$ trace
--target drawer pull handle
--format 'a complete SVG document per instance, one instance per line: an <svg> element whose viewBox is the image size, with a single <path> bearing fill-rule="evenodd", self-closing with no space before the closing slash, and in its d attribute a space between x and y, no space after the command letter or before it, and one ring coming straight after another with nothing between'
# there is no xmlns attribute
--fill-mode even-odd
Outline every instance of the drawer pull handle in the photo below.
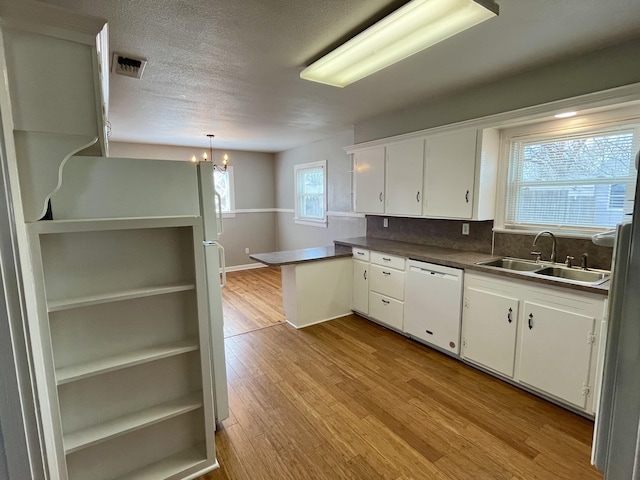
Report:
<svg viewBox="0 0 640 480"><path fill-rule="evenodd" d="M416 200L419 204L420 200L420 191L418 191L416 195Z"/></svg>
<svg viewBox="0 0 640 480"><path fill-rule="evenodd" d="M531 313L529 314L528 323L528 328L531 329L533 328L532 319L533 321L533 314Z"/></svg>
<svg viewBox="0 0 640 480"><path fill-rule="evenodd" d="M383 300L381 300L384 305L388 305L390 302L387 300L381 299Z"/></svg>
<svg viewBox="0 0 640 480"><path fill-rule="evenodd" d="M430 335L433 335L433 332L428 330L425 330L426 333Z"/></svg>
<svg viewBox="0 0 640 480"><path fill-rule="evenodd" d="M382 271L383 275L387 276L391 275L391 272L389 272L383 271L383 273Z"/></svg>
<svg viewBox="0 0 640 480"><path fill-rule="evenodd" d="M383 257L382 260L387 262L392 260L390 259L392 258L385 257Z"/></svg>
<svg viewBox="0 0 640 480"><path fill-rule="evenodd" d="M465 197L466 203L469 203L469 190L467 190L466 193Z"/></svg>
<svg viewBox="0 0 640 480"><path fill-rule="evenodd" d="M357 255L364 256L364 252L357 252Z"/></svg>
<svg viewBox="0 0 640 480"><path fill-rule="evenodd" d="M507 317L508 321L508 323L512 323L512 310L513 312L512 308L509 308Z"/></svg>
<svg viewBox="0 0 640 480"><path fill-rule="evenodd" d="M367 278L367 270L364 270L364 274L363 276L365 281Z"/></svg>
<svg viewBox="0 0 640 480"><path fill-rule="evenodd" d="M380 192L379 197L379 201L382 202L383 200L383 194L384 193Z"/></svg>

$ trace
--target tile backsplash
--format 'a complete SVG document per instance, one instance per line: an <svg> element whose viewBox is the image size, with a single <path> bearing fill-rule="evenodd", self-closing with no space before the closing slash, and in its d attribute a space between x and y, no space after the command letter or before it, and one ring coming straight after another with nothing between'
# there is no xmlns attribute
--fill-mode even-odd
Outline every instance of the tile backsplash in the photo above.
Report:
<svg viewBox="0 0 640 480"><path fill-rule="evenodd" d="M531 258L532 245L535 235L526 235L506 233L492 233L493 221L471 221L379 216L367 215L367 236L371 237L454 249L458 250L491 253L493 238L495 255L523 258ZM575 257L574 264L579 265L582 253L588 253L588 265L594 268L611 269L612 248L598 246L592 243L590 239L582 239L557 237L557 261L562 262L569 255ZM549 260L552 241L547 235L539 238L537 246L542 253L544 260ZM465 223L469 224L469 235L462 235L462 227ZM388 218L388 227L383 226L384 218Z"/></svg>

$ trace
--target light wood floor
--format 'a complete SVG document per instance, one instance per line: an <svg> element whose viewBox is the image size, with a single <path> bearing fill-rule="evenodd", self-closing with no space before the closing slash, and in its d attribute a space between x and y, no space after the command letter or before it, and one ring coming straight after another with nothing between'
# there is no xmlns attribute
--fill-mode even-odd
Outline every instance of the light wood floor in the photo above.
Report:
<svg viewBox="0 0 640 480"><path fill-rule="evenodd" d="M227 286L222 290L224 322L224 334L225 338L271 326L285 322L282 304L281 271L279 267L273 268L261 268L227 273Z"/></svg>
<svg viewBox="0 0 640 480"><path fill-rule="evenodd" d="M231 414L215 435L221 469L204 476L199 480L253 480L356 479L360 480L493 479L602 479L601 475L588 464L593 426L591 422L363 319L354 315L301 330L282 324L226 338Z"/></svg>

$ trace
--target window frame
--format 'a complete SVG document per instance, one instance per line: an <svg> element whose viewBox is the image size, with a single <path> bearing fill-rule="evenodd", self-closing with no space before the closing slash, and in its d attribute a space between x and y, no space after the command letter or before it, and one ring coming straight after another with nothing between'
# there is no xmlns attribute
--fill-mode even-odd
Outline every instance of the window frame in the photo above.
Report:
<svg viewBox="0 0 640 480"><path fill-rule="evenodd" d="M228 175L229 183L229 202L230 210L227 212L222 211L222 218L235 218L236 216L235 194L234 175L234 170L233 166L227 166L226 172L220 172L214 169L214 190L215 188L215 177L216 173L220 174L225 173ZM215 204L215 197L214 202ZM218 193L216 189L217 194Z"/></svg>
<svg viewBox="0 0 640 480"><path fill-rule="evenodd" d="M626 129L636 129L638 133L634 140L634 147L638 147L640 140L640 116L624 111L604 111L585 116L507 127L501 130L501 147L498 174L498 186L496 194L496 206L493 232L524 234L532 234L544 229L552 229L555 235L576 238L590 238L593 234L612 229L605 227L600 228L573 226L562 226L542 224L534 224L511 226L507 221L508 210L507 206L510 159L512 142L527 139L540 139L576 135L605 130Z"/></svg>
<svg viewBox="0 0 640 480"><path fill-rule="evenodd" d="M327 196L328 181L327 168L327 161L325 160L294 165L294 222L301 225L317 227L323 228L327 228ZM304 170L315 169L319 167L323 169L323 197L322 201L323 205L323 211L324 215L322 219L317 219L309 217L300 216L300 202L298 186L298 171Z"/></svg>

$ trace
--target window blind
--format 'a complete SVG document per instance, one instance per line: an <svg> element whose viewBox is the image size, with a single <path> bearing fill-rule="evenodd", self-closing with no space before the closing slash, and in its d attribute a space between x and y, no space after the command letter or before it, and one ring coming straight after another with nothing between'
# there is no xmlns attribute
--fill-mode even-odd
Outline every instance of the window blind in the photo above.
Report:
<svg viewBox="0 0 640 480"><path fill-rule="evenodd" d="M505 228L552 227L579 230L595 230L613 227L624 220L626 214L632 212L637 172L634 163L634 157L640 143L640 129L638 125L591 131L578 134L540 137L524 137L511 140L505 218Z"/></svg>

